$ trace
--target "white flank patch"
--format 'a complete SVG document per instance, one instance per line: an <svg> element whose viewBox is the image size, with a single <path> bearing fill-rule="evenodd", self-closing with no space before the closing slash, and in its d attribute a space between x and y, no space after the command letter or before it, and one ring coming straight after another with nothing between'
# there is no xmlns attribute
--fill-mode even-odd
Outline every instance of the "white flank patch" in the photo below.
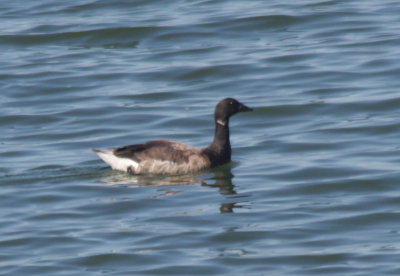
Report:
<svg viewBox="0 0 400 276"><path fill-rule="evenodd" d="M113 150L95 150L96 154L106 163L111 166L112 169L117 170L123 171L127 171L128 167L132 166L133 170L137 168L139 165L138 163L131 159L125 158L121 158L114 155Z"/></svg>

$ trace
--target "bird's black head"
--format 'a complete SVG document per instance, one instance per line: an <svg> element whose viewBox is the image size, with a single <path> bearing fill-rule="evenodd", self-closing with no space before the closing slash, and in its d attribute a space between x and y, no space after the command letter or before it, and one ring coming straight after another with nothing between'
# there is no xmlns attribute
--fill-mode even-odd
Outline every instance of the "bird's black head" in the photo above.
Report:
<svg viewBox="0 0 400 276"><path fill-rule="evenodd" d="M220 124L224 125L229 119L229 117L237 113L242 112L252 111L252 109L241 103L235 99L231 98L228 98L224 99L218 103L215 109L215 120Z"/></svg>

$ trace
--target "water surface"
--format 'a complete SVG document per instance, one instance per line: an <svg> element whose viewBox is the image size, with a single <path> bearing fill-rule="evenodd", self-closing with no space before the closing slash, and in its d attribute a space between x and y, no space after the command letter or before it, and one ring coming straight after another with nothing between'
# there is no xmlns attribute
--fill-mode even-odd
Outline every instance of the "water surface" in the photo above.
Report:
<svg viewBox="0 0 400 276"><path fill-rule="evenodd" d="M18 1L3 3L0 12L2 23L0 31L0 186L0 275L349 275L399 275L400 239L399 105L400 7L396 1L268 1L122 1L40 1L22 2ZM233 163L194 175L165 177L133 176L109 170L90 150L143 142L160 138L177 140L198 147L205 147L212 141L214 105L224 97L234 97L254 108L255 112L236 115L231 122Z"/></svg>

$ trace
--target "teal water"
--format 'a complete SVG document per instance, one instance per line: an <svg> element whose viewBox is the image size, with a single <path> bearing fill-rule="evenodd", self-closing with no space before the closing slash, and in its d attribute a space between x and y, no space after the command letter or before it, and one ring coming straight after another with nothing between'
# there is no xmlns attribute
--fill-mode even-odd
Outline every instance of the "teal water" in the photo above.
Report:
<svg viewBox="0 0 400 276"><path fill-rule="evenodd" d="M400 275L400 143L400 78L400 5L395 1L322 1L148 1L55 1L3 2L0 9L0 221L0 275ZM109 170L90 150L143 142L160 138L176 140L198 147L209 145L213 134L212 114L215 104L224 97L234 97L254 108L254 112L235 116L231 123L233 161L228 165L194 175L165 177L133 176Z"/></svg>

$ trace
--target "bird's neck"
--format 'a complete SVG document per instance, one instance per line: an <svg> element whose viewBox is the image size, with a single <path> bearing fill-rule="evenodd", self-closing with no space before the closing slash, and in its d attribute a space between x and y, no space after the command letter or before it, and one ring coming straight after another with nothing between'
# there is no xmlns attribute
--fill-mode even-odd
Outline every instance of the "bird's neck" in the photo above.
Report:
<svg viewBox="0 0 400 276"><path fill-rule="evenodd" d="M216 120L215 123L215 130L214 139L212 143L205 149L206 153L213 155L213 159L215 160L215 165L219 165L231 161L231 148L229 130L229 122L227 119L226 121Z"/></svg>
<svg viewBox="0 0 400 276"><path fill-rule="evenodd" d="M230 143L229 124L229 120L223 121L219 120L216 120L215 125L215 130L214 139L211 145L215 146L214 147L214 148L224 150L231 149Z"/></svg>

